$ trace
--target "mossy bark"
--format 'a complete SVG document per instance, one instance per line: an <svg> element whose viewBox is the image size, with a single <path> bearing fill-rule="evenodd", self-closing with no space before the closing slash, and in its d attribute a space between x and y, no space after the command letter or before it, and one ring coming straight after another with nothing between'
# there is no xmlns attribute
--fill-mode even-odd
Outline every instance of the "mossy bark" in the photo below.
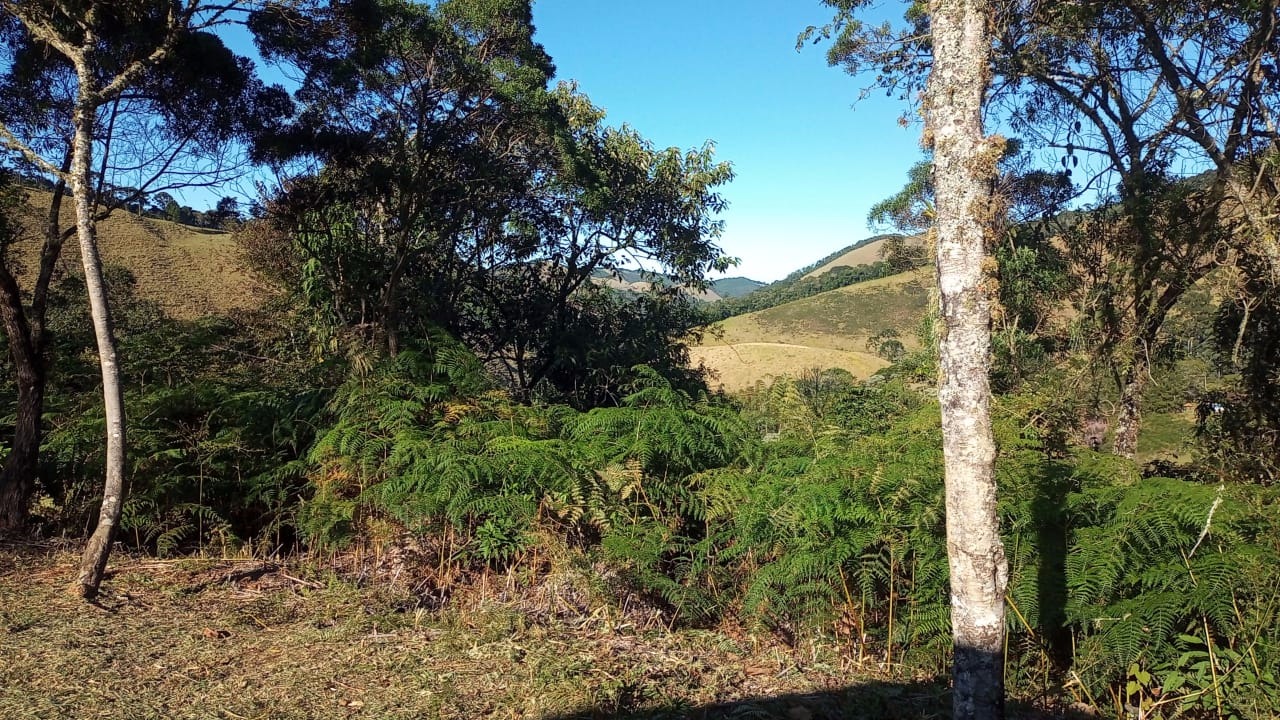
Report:
<svg viewBox="0 0 1280 720"><path fill-rule="evenodd" d="M933 143L937 220L937 271L941 316L939 399L941 403L946 494L946 520L954 643L953 710L956 720L1003 718L1004 594L1007 583L1007 564L999 531L994 463L996 454L990 411L991 302L984 272L987 236L994 224L992 140L983 134L982 110L989 77L989 7L983 0L933 0L930 4L933 63L926 100L927 129Z"/></svg>

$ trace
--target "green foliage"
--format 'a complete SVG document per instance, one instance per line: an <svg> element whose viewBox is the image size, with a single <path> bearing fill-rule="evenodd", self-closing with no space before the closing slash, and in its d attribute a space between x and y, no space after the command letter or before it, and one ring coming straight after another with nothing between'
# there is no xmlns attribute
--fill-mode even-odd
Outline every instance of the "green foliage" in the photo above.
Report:
<svg viewBox="0 0 1280 720"><path fill-rule="evenodd" d="M869 212L868 221L874 224L889 226L902 231L922 232L932 227L934 214L934 203L932 178L933 168L931 159L915 163L908 171L908 178L904 187L892 196L877 203Z"/></svg>
<svg viewBox="0 0 1280 720"><path fill-rule="evenodd" d="M527 563L550 532L617 569L617 582L665 607L672 622L706 625L733 615L796 638L830 629L860 657L937 671L947 667L950 641L939 422L936 403L908 376L892 373L865 383L817 370L743 397L739 407L705 397L655 368L630 368L627 392L614 404L585 411L545 403L521 404L496 386L477 356L440 332L366 366L351 366L337 391L324 391L325 368L308 369L306 346L229 320L177 325L132 302L121 313L124 347L166 370L134 376L129 409L136 421L134 487L126 508L124 540L163 553L203 548L230 552L245 542L267 551L290 542L294 528L310 548L341 548L408 534L439 546L440 567L463 570ZM1092 452L1068 457L1053 428L1076 407L1049 378L996 403L1000 510L1010 568L1010 671L1027 681L1072 671L1096 698L1128 694L1157 708L1200 707L1208 696L1242 717L1266 717L1268 680L1277 670L1276 586L1266 573L1280 549L1273 497L1249 488L1219 489L1182 480L1140 477L1131 462ZM65 526L88 514L100 462L101 416L61 397L54 404L60 414L45 451L54 477L67 479L47 490ZM65 362L58 367L63 384L92 386L93 367ZM58 312L64 342L79 342L74 321ZM279 366L263 357L289 355L297 360Z"/></svg>
<svg viewBox="0 0 1280 720"><path fill-rule="evenodd" d="M1280 364L1280 300L1268 276L1269 266L1264 258L1251 254L1242 259L1244 269L1241 292L1235 297L1222 303L1212 325L1214 344L1222 359L1215 365L1221 372L1237 375L1235 382L1225 383L1200 394L1201 412L1198 428L1210 467L1227 469L1233 479L1274 484L1280 479L1280 377L1275 370Z"/></svg>
<svg viewBox="0 0 1280 720"><path fill-rule="evenodd" d="M298 462L312 441L314 420L325 400L322 369L312 367L280 320L253 315L186 322L170 320L153 304L136 298L130 274L114 269L108 271L121 354L132 360L125 368L126 412L131 421L130 489L124 507L122 541L162 553L203 549L232 551L248 541L267 552L293 542L293 515L305 487ZM81 284L72 276L52 287L48 324L55 350L47 406L48 430L42 450L40 521L49 532L79 531L94 516L101 489L104 426L99 375L93 357L82 350L93 345Z"/></svg>
<svg viewBox="0 0 1280 720"><path fill-rule="evenodd" d="M1161 478L1148 478L1128 488L1083 478L1081 490L1067 499L1073 515L1092 522L1075 529L1066 562L1069 599L1066 609L1068 619L1080 627L1080 652L1092 661L1081 672L1088 681L1117 676L1138 657L1154 663L1171 662L1177 655L1176 635L1204 623L1216 641L1238 636L1237 604L1256 601L1258 570L1277 561L1273 549L1256 543L1260 530L1274 532L1274 528L1226 495L1224 489Z"/></svg>
<svg viewBox="0 0 1280 720"><path fill-rule="evenodd" d="M906 354L905 347L899 339L900 335L896 329L888 328L877 333L868 339L866 345L868 350L873 352L880 357L891 362L895 362L903 358Z"/></svg>
<svg viewBox="0 0 1280 720"><path fill-rule="evenodd" d="M716 491L724 497L715 518L729 528L723 535L733 538L730 553L749 559L755 571L744 578L743 609L763 621L800 632L831 620L838 611L850 612L864 629L857 641L888 655L895 646L920 658L930 658L946 635L945 550L938 541L941 529L940 456L937 441L936 409L925 408L901 418L888 433L854 440L843 434L817 440L813 450L817 457L805 464L768 454L748 473L722 476ZM897 611L893 626L888 619Z"/></svg>
<svg viewBox="0 0 1280 720"><path fill-rule="evenodd" d="M342 3L264 8L250 22L266 55L295 67L302 81L296 96L303 108L262 150L276 159L318 159L321 170L292 180L268 206L268 220L250 236L255 255L270 260L274 276L301 280L292 286L312 310L319 340L341 337L395 354L401 346L441 327L480 355L522 401L536 397L591 407L607 398L616 402L629 367L643 363L674 373L684 351L677 339L695 324L684 298L662 287L633 304L611 304L591 284L592 274L638 263L657 266L681 286L703 290L707 272L732 265L717 244L723 226L716 216L726 205L719 188L733 178L731 165L717 160L711 142L695 149L657 148L631 126L614 126L571 82L549 87L554 66L535 38L528 2L461 0L430 4L377 0L354 8ZM584 348L597 325L617 331Z"/></svg>
<svg viewBox="0 0 1280 720"><path fill-rule="evenodd" d="M556 436L568 409L553 407L534 408L516 405L490 386L474 356L440 335L429 346L408 350L374 368L369 374L351 379L333 396L333 423L321 432L309 456L314 497L304 505L300 525L309 539L319 545L346 545L368 531L371 519L387 516L420 533L452 524L470 539L469 552L494 564L512 559L523 547L535 517L541 515L583 525L595 519L589 510L598 491L592 479Z"/></svg>

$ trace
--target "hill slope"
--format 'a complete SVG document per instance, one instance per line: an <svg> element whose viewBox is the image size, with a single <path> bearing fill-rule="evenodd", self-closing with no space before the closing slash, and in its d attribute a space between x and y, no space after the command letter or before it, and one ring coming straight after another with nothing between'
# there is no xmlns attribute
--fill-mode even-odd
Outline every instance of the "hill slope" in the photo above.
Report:
<svg viewBox="0 0 1280 720"><path fill-rule="evenodd" d="M643 293L651 289L655 280L660 280L669 284L676 283L672 276L624 268L620 268L614 271L598 270L592 274L593 281L600 285L618 290ZM765 287L766 283L743 277L737 276L709 281L708 288L703 291L684 290L690 297L703 302L716 302L724 299L744 296L760 288Z"/></svg>
<svg viewBox="0 0 1280 720"><path fill-rule="evenodd" d="M916 347L913 330L925 312L929 301L928 270L918 270L830 291L764 310L733 317L714 325L701 344L690 350L695 363L701 362L718 375L711 384L731 392L749 387L760 381L812 367L841 367L858 377L866 377L888 363L866 350L867 339L885 330L896 330L906 348Z"/></svg>
<svg viewBox="0 0 1280 720"><path fill-rule="evenodd" d="M186 319L258 308L270 295L269 287L244 266L240 249L231 233L191 227L161 220L137 217L122 211L118 211L98 224L99 246L105 265L125 267L135 275L137 296L156 302L172 317ZM42 238L39 234L50 197L48 192L31 190L19 221L30 231L15 247L15 256L23 265L20 281L28 289L34 276ZM73 237L64 247L58 266L59 273L81 274L81 263L78 245ZM70 199L64 202L62 219L65 226L73 223Z"/></svg>
<svg viewBox="0 0 1280 720"><path fill-rule="evenodd" d="M805 278L815 277L828 272L837 267L844 266L852 267L871 264L881 260L881 250L889 236L882 235L863 241L852 246L837 256L804 275ZM919 236L906 237L906 243L913 246L918 246L923 243L923 238Z"/></svg>
<svg viewBox="0 0 1280 720"><path fill-rule="evenodd" d="M731 298L744 296L768 285L763 282L740 276L712 280L711 287L721 298Z"/></svg>

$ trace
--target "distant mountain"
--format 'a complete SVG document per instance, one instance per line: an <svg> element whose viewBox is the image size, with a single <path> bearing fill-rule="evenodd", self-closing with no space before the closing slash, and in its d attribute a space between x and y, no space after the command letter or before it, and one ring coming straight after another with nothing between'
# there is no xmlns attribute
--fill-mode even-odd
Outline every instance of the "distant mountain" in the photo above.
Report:
<svg viewBox="0 0 1280 720"><path fill-rule="evenodd" d="M675 284L675 279L668 275L635 269L620 268L615 271L597 270L592 275L596 283L616 289L641 293L646 292L654 282L661 281L668 284ZM765 285L765 283L743 277L733 277L711 281L708 290L700 292L686 291L694 299L709 303L728 298L744 296Z"/></svg>
<svg viewBox="0 0 1280 720"><path fill-rule="evenodd" d="M666 275L637 269L620 268L612 271L600 269L593 271L592 276L596 278L611 278L628 284L640 282L651 282L658 277L669 281L671 277Z"/></svg>
<svg viewBox="0 0 1280 720"><path fill-rule="evenodd" d="M766 286L766 283L744 277L732 277L716 280L711 283L712 290L722 298L732 298L744 296L756 290Z"/></svg>

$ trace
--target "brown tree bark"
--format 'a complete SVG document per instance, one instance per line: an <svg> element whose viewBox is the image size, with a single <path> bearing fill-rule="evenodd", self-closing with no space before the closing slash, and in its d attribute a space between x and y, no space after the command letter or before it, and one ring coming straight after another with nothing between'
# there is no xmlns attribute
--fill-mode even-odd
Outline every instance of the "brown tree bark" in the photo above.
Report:
<svg viewBox="0 0 1280 720"><path fill-rule="evenodd" d="M1003 718L1004 596L1007 580L1007 564L999 531L994 464L996 453L990 418L990 298L983 279L987 235L996 219L991 193L1001 146L985 138L981 115L990 75L990 8L985 0L931 0L930 5L933 64L925 101L927 132L933 144L936 198L937 266L941 319L939 399L941 404L946 494L946 520L954 646L953 677L953 716L958 720Z"/></svg>
<svg viewBox="0 0 1280 720"><path fill-rule="evenodd" d="M0 533L13 532L21 529L26 523L28 510L35 487L39 453L45 377L42 354L36 344L23 307L19 288L8 268L0 267L0 321L8 339L10 355L15 369L18 400L12 445L0 471Z"/></svg>
<svg viewBox="0 0 1280 720"><path fill-rule="evenodd" d="M22 292L10 268L0 259L0 323L4 328L16 377L17 403L11 451L0 468L0 533L17 531L26 524L30 503L36 487L40 446L43 438L42 423L49 357L45 331L48 290L68 231L61 227L61 209L66 187L65 182L57 181L50 202L39 268L32 290L30 306L24 306ZM64 173L70 169L71 155L67 153L60 167ZM8 232L20 232L17 227L7 227Z"/></svg>

